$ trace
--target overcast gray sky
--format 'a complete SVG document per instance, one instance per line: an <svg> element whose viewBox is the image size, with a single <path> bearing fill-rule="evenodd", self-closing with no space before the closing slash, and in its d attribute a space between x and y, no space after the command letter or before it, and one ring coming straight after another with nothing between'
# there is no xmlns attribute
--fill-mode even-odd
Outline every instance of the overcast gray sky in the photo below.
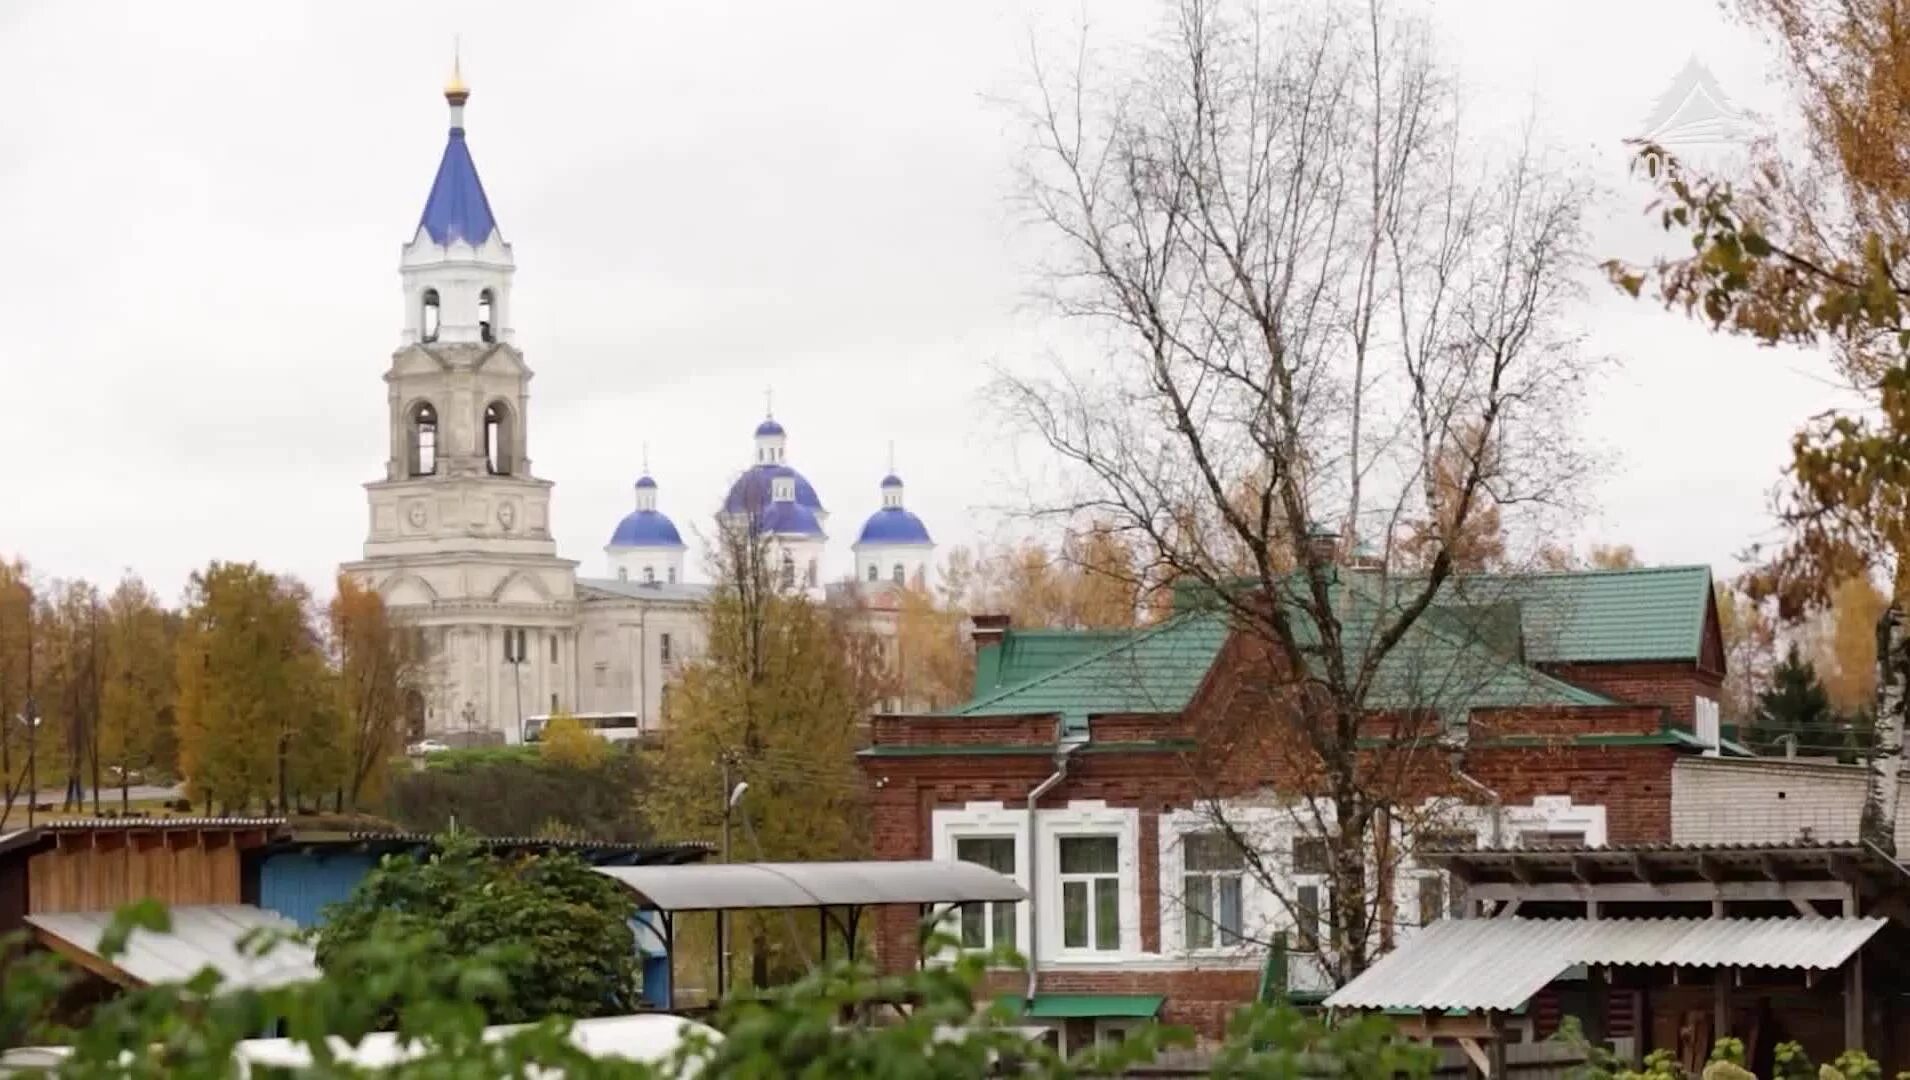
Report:
<svg viewBox="0 0 1910 1080"><path fill-rule="evenodd" d="M536 372L530 426L534 470L557 484L554 523L560 550L594 575L648 444L664 510L700 528L749 450L768 386L792 454L831 510L833 569L841 570L894 440L909 499L944 547L1009 530L993 512L1017 466L978 392L994 364L1022 365L1066 332L1023 304L1032 243L1005 202L1019 137L995 99L1024 85L1029 37L1062 32L1086 10L1104 24L1149 19L1151 3L849 3L87 3L14 1L0 7L0 362L6 406L0 428L0 555L22 554L46 575L111 579L131 567L170 599L208 558L251 559L328 587L337 563L357 556L366 527L362 485L383 467L384 372L402 319L395 260L414 227L445 138L444 82L453 34L462 35L472 151L519 268L514 304L519 342ZM1580 541L1630 541L1650 560L1719 563L1770 529L1766 502L1797 422L1836 399L1819 360L1714 338L1683 320L1597 290L1582 311L1593 348L1623 361L1593 396L1585 431L1613 460ZM1481 122L1508 126L1535 116L1541 135L1592 163L1615 192L1594 233L1601 253L1636 254L1651 242L1621 146L1692 54L1742 107L1781 113L1766 50L1708 0L1632 0L1602 3L1429 0L1441 41Z"/></svg>

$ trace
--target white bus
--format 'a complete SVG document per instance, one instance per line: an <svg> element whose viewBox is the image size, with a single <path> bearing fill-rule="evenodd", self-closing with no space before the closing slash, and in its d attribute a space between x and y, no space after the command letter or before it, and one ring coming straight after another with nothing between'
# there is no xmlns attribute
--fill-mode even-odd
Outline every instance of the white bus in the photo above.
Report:
<svg viewBox="0 0 1910 1080"><path fill-rule="evenodd" d="M607 741L616 742L637 740L645 733L639 715L632 713L575 713L570 715L584 726ZM544 729L553 718L550 713L525 718L525 743L538 742Z"/></svg>

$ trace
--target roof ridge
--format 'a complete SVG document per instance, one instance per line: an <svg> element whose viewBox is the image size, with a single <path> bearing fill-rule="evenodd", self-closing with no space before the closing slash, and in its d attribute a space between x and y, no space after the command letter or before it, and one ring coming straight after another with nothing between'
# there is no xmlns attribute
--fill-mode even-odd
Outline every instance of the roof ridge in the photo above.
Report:
<svg viewBox="0 0 1910 1080"><path fill-rule="evenodd" d="M1178 624L1190 621L1199 616L1214 614L1209 611L1192 611L1179 614L1147 627L1136 627L1122 639L1062 665L1042 671L1018 683L999 688L987 696L960 706L960 714L973 715L976 709L999 700L1004 697L1044 683L1062 674L1076 670L1083 666L1109 657L1120 650L1134 646Z"/></svg>
<svg viewBox="0 0 1910 1080"><path fill-rule="evenodd" d="M1460 582L1472 580L1542 580L1575 577L1607 577L1675 573L1688 573L1701 570L1711 575L1714 569L1707 563L1684 563L1633 567L1589 568L1563 570L1501 571L1451 575L1449 580Z"/></svg>
<svg viewBox="0 0 1910 1080"><path fill-rule="evenodd" d="M1554 677L1522 659L1504 656L1481 640L1469 636L1465 637L1449 632L1442 622L1442 616L1450 614L1450 607L1431 603L1407 628L1409 632L1424 624L1426 632L1468 653L1482 653L1499 664L1500 668L1516 671L1531 685L1553 690L1568 698L1591 698L1586 704L1613 705L1622 704L1606 696ZM1377 609L1384 607L1379 600L1357 590L1348 590L1362 597ZM1404 643L1404 638L1394 648Z"/></svg>

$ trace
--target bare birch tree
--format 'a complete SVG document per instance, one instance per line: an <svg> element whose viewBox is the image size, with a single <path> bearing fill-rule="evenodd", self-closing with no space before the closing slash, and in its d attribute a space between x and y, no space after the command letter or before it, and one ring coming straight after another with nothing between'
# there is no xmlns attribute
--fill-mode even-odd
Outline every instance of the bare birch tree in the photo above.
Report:
<svg viewBox="0 0 1910 1080"><path fill-rule="evenodd" d="M1548 164L1528 139L1502 153L1463 130L1455 89L1434 62L1424 26L1374 7L1360 16L1296 4L1278 12L1204 0L1180 0L1161 35L1103 67L1085 47L1064 76L1037 60L1023 191L1034 218L1055 243L1043 279L1056 312L1089 326L1093 360L1060 359L1044 377L1002 376L998 389L1007 410L1062 461L1063 494L1036 509L1069 519L1105 522L1150 555L1144 579L1200 587L1261 655L1256 730L1235 733L1245 744L1290 746L1307 827L1322 840L1330 903L1321 951L1340 980L1364 968L1374 947L1373 851L1398 825L1415 760L1369 748L1430 746L1442 699L1460 696L1473 671L1412 673L1423 707L1400 708L1385 665L1457 573L1456 556L1487 514L1534 522L1559 505L1584 467L1568 422L1586 366L1560 316L1578 289L1584 183ZM1335 565L1356 546L1382 568L1411 534L1412 572L1363 574L1357 591ZM1278 894L1281 869L1258 869Z"/></svg>

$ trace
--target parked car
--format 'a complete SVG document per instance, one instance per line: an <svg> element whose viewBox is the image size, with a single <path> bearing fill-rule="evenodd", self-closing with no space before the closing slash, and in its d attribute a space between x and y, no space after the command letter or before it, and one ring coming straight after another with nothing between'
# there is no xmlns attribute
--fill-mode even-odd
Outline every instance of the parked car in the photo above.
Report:
<svg viewBox="0 0 1910 1080"><path fill-rule="evenodd" d="M407 748L407 753L412 756L422 756L428 754L447 751L451 749L449 745L437 739L426 738L410 744Z"/></svg>

